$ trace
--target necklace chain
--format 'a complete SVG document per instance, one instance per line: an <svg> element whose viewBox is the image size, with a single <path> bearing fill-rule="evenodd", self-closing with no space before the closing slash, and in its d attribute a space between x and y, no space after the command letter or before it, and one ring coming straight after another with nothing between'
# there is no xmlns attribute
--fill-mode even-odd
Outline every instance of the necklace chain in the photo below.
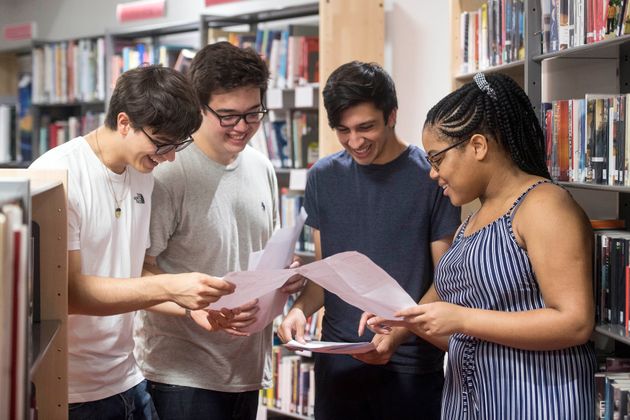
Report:
<svg viewBox="0 0 630 420"><path fill-rule="evenodd" d="M100 147L98 139L98 127L95 131L95 140L96 144L103 170L105 173L109 189L114 199L116 205L115 207L114 214L117 219L120 218L122 212L121 208L121 204L124 200L128 192L127 185L127 178L128 172L125 167L124 174L122 196L120 199L117 198L113 184L107 167L104 160L104 156Z"/></svg>

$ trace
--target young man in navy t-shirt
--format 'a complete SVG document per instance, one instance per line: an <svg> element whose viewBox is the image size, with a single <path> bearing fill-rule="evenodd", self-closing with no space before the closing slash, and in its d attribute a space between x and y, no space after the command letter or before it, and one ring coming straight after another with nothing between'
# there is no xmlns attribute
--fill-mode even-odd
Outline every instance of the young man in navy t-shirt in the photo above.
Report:
<svg viewBox="0 0 630 420"><path fill-rule="evenodd" d="M400 283L414 300L424 302L438 299L433 293L426 294L432 284L433 268L449 246L460 219L460 209L452 206L438 184L429 178L430 167L422 150L403 141L396 136L397 102L394 82L379 65L354 61L341 66L332 73L322 93L329 122L345 150L321 159L309 172L306 190L305 205L308 216L306 223L315 230L316 254L322 258L346 251L355 250L366 255ZM357 333L362 311L310 281L279 328L279 335L283 340L302 339L306 318L323 306L325 310L321 340L351 342L372 340L377 350L357 356L317 354L315 358L316 397L314 414L318 420L349 418L374 419L439 419L443 376L443 352L400 327L385 336L368 331L361 337Z"/></svg>

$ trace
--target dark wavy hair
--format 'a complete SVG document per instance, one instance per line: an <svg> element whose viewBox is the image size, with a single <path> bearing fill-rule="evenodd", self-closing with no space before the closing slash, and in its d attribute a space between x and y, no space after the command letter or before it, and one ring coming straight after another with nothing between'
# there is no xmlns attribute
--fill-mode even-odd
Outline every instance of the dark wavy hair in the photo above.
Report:
<svg viewBox="0 0 630 420"><path fill-rule="evenodd" d="M251 48L239 48L227 42L218 42L204 47L195 55L187 74L199 101L202 106L207 106L213 93L232 90L237 88L250 86L259 88L262 100L267 89L269 78L269 71L266 64L258 54Z"/></svg>
<svg viewBox="0 0 630 420"><path fill-rule="evenodd" d="M488 85L483 91L475 81L466 84L442 99L428 112L424 126L436 128L440 136L452 144L465 139L477 133L494 139L506 150L513 161L525 172L550 179L546 163L544 134L528 97L521 87L510 77L502 74L484 75Z"/></svg>
<svg viewBox="0 0 630 420"><path fill-rule="evenodd" d="M369 63L357 61L353 61L342 65L333 71L327 81L323 91L324 106L327 112L329 126L333 129L338 126L342 113L349 108L362 103L368 102L373 104L377 109L382 110L386 122L393 110L398 107L397 98L394 82L384 69L376 63Z"/></svg>
<svg viewBox="0 0 630 420"><path fill-rule="evenodd" d="M183 74L173 69L156 65L151 65L132 69L122 74L119 78L110 100L105 120L105 125L115 131L117 127L117 117L120 112L124 112L128 115L132 128L137 129L150 127L166 141L176 142L188 137L200 127L202 120L199 104L190 84Z"/></svg>

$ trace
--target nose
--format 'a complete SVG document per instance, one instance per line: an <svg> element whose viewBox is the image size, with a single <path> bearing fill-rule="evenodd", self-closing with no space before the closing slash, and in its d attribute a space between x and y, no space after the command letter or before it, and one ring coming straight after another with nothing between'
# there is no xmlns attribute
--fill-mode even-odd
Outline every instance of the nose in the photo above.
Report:
<svg viewBox="0 0 630 420"><path fill-rule="evenodd" d="M433 165L431 165L429 175L431 179L435 180L439 177L439 173L438 172Z"/></svg>
<svg viewBox="0 0 630 420"><path fill-rule="evenodd" d="M351 132L348 137L348 142L347 144L352 148L359 148L363 145L364 141L362 137L357 133L355 132Z"/></svg>
<svg viewBox="0 0 630 420"><path fill-rule="evenodd" d="M240 131L245 131L248 129L249 125L250 124L247 124L244 117L243 116L233 128L234 129Z"/></svg>

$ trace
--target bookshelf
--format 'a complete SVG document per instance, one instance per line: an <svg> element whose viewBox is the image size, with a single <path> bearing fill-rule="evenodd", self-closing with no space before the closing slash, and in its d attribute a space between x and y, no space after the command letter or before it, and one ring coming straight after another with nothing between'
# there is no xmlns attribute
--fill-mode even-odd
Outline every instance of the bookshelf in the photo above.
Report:
<svg viewBox="0 0 630 420"><path fill-rule="evenodd" d="M19 409L25 415L14 418L32 418L35 409L31 404L31 382L34 386L36 414L40 418L65 420L68 416L67 387L67 239L66 193L67 176L65 171L31 171L23 169L0 169L0 201L4 204L11 202L20 202L24 211L23 216L28 231L27 237L31 236L31 220L39 226L39 252L27 252L27 276L19 287L23 288L27 297L25 318L26 344L23 356L27 362L23 382L19 386L25 391Z"/></svg>
<svg viewBox="0 0 630 420"><path fill-rule="evenodd" d="M450 4L451 28L451 51L453 59L451 63L452 88L456 89L473 79L474 74L480 71L487 73L500 72L511 76L522 86L524 85L526 61L527 18L525 4L525 0L510 1L510 9L503 7L498 10L498 5L505 6L505 0L486 1L482 0L451 0ZM512 27L502 29L496 16L498 13L503 18L507 17L506 22L511 23ZM514 51L510 53L503 53L507 46L515 45ZM486 47L478 47L483 43Z"/></svg>
<svg viewBox="0 0 630 420"><path fill-rule="evenodd" d="M548 155L555 153L556 139L561 136L556 129L557 120L555 103L576 100L588 101L587 94L605 94L612 97L630 93L630 35L604 35L605 19L593 11L590 19L583 19L592 9L581 10L577 5L597 5L589 0L560 2L554 16L551 0L524 0L524 30L523 34L525 55L521 60L480 70L484 72L500 72L512 76L524 88L543 125L548 141ZM558 182L567 188L591 219L623 219L627 230L630 225L630 183L613 181L599 184L580 174L588 170L596 171L595 164L586 169L568 164L569 181ZM624 326L615 322L616 310L624 311L617 302L617 293L623 297L623 290L605 292L606 286L601 286L601 276L611 276L612 263L596 254L593 274L594 292L596 296L598 321L592 338L600 355L614 357L627 357L630 353L630 335ZM454 89L471 80L475 72L462 72L460 19L462 12L477 10L481 5L503 0L478 1L474 0L451 0L452 23L451 32L453 36L452 53L455 58L452 67ZM589 123L587 117L582 121L568 114L574 123L571 129L570 147L581 147L581 128L585 134ZM550 166L552 176L563 175L552 159ZM575 149L569 148L569 162L580 162L582 158L571 157ZM613 233L610 240L623 240L625 234ZM609 166L602 169L610 174L620 166ZM547 131L546 126L550 120L553 128ZM623 266L627 266L630 261L622 260ZM627 112L625 125L630 124ZM578 105L572 101L573 112ZM605 403L598 399L598 407ZM601 245L596 238L596 249ZM601 298L608 293L612 298ZM611 106L609 115L615 115ZM596 153L593 145L590 153Z"/></svg>
<svg viewBox="0 0 630 420"><path fill-rule="evenodd" d="M123 30L107 30L105 34L105 62L106 98L110 97L118 77L121 73L131 68L135 68L142 64L160 64L180 70L185 70L184 63L179 61L182 54L182 60L186 55L199 49L200 22L196 21L186 21L184 22L172 22L165 24L159 24L140 26Z"/></svg>
<svg viewBox="0 0 630 420"><path fill-rule="evenodd" d="M31 160L34 160L49 149L97 127L102 119L105 107L105 59L104 40L102 36L89 37L55 41L33 40L32 57L32 151Z"/></svg>

